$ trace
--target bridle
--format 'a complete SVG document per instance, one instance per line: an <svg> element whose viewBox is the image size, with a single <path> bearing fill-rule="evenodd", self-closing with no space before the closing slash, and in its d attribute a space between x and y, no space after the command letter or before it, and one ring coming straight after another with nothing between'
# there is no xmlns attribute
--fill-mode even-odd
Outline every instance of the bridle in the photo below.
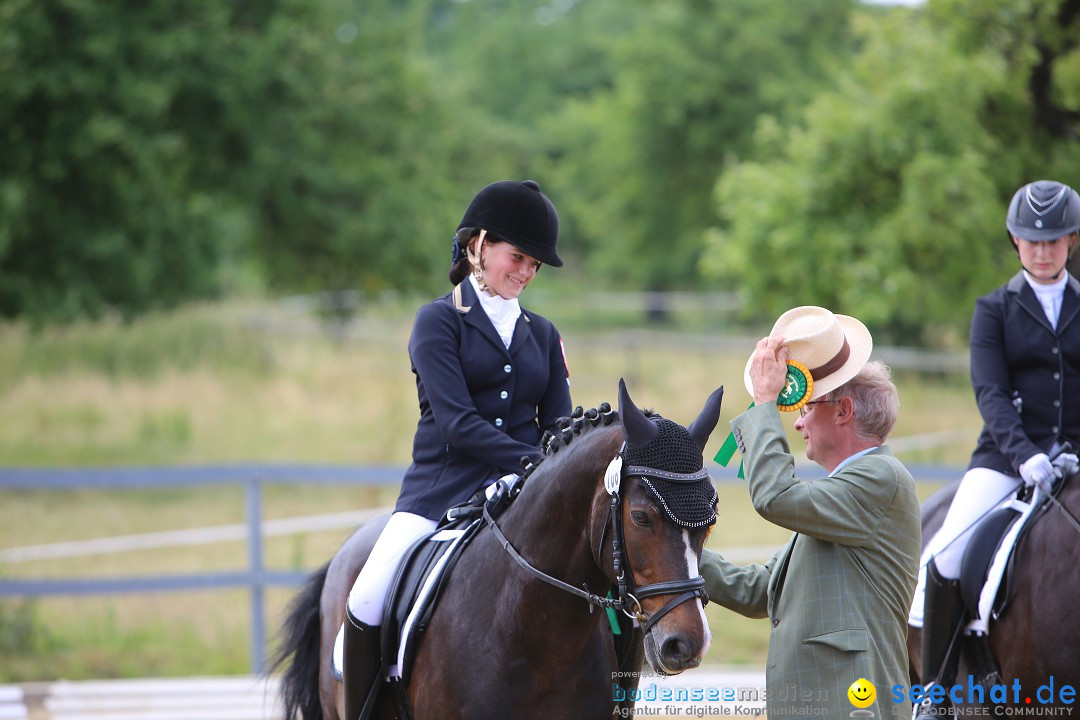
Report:
<svg viewBox="0 0 1080 720"><path fill-rule="evenodd" d="M484 505L483 518L507 553L524 569L535 577L553 586L584 599L589 603L590 613L595 608L608 608L619 610L641 623L643 634L647 634L655 623L681 603L700 597L704 606L708 601L704 578L700 576L639 586L634 582L633 571L626 553L621 510L621 486L624 476L638 476L686 483L703 481L709 477L707 469L685 474L669 472L644 466L623 466L624 445L609 465L605 477L605 488L612 498L596 555L600 556L609 525L612 532L612 557L617 586L617 597L601 596L590 592L586 584L578 588L540 571L520 555L501 531L489 511L489 506L497 504L498 496L506 492L505 485L496 491L496 497ZM655 612L650 614L644 612L640 600L658 595L677 595Z"/></svg>

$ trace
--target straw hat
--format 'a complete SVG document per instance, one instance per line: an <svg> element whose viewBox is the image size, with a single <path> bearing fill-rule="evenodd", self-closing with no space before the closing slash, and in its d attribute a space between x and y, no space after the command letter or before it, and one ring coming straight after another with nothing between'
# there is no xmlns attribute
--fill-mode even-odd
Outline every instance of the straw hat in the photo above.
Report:
<svg viewBox="0 0 1080 720"><path fill-rule="evenodd" d="M872 351L873 341L868 329L858 320L852 317L833 313L826 308L814 306L800 306L786 312L778 318L770 333L770 337L783 337L785 346L789 349L788 383L777 402L780 409L790 411L797 410L815 397L820 397L842 385L855 376L868 360ZM744 372L744 385L753 396L753 386L750 375L751 355Z"/></svg>

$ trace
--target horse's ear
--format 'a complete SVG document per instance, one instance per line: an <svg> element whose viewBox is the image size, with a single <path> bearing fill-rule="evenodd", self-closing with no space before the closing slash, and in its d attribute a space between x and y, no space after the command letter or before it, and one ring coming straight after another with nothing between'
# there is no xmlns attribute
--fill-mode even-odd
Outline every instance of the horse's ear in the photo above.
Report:
<svg viewBox="0 0 1080 720"><path fill-rule="evenodd" d="M700 449L704 451L707 442L718 421L721 407L724 389L722 385L710 395L705 404L703 409L699 415L687 428L691 437Z"/></svg>
<svg viewBox="0 0 1080 720"><path fill-rule="evenodd" d="M628 446L634 448L643 447L653 440L659 431L658 426L654 423L633 403L627 391L624 379L620 378L619 385L619 416L625 440Z"/></svg>

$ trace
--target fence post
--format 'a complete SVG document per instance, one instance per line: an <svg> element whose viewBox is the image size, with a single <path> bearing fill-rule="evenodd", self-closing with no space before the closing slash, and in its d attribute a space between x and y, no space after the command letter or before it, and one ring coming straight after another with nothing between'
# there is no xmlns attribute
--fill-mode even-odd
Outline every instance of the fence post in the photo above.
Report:
<svg viewBox="0 0 1080 720"><path fill-rule="evenodd" d="M256 674L263 672L265 663L265 633L264 590L265 584L261 527L262 505L262 479L255 473L247 479L245 487L247 523L248 523L249 569L251 577L251 673Z"/></svg>

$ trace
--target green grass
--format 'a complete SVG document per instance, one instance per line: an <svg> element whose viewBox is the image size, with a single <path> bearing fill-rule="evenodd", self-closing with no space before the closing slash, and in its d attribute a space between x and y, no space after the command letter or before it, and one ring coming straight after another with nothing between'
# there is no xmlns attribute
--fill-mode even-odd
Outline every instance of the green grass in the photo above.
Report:
<svg viewBox="0 0 1080 720"><path fill-rule="evenodd" d="M124 323L108 320L34 332L19 324L0 325L0 466L161 465L255 462L407 464L416 414L415 387L405 348L416 302L373 304L362 309L349 340L341 342L321 331L318 323L285 307L237 301L194 307ZM243 673L248 671L248 597L245 591L202 592L0 600L0 682L140 676ZM749 405L741 374L757 328L727 338L679 335L642 324L631 334L620 319L586 316L570 303L545 311L564 329L574 402L589 407L616 400L617 379L626 377L635 400L685 424L696 416L707 393L722 383L728 388L720 424L705 453L711 458L724 439L728 421ZM244 522L244 501L240 487L205 487L194 489L0 492L0 548ZM895 438L973 427L971 438L900 454L906 462L964 464L979 424L966 378L899 373L902 412ZM247 547L238 543L0 565L3 577L121 576L246 568ZM267 488L263 515L275 518L391 505L396 488L281 485ZM710 538L711 547L782 546L789 534L755 515L742 485L721 484L721 519ZM761 665L767 649L768 622L744 619L711 604L707 610L715 635L708 662ZM266 565L278 569L315 569L332 555L347 533L345 529L266 540ZM267 594L267 626L276 629L291 592L278 589ZM697 317L687 325L717 328L723 318ZM792 432L792 446L801 450L803 442Z"/></svg>

